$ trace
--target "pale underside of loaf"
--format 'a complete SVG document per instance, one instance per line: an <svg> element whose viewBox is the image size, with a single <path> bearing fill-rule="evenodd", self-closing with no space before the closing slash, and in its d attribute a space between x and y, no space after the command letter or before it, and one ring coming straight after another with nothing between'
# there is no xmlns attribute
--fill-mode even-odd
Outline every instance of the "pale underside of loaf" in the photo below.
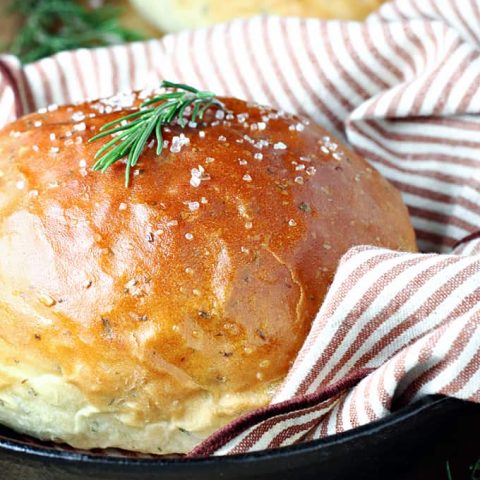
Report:
<svg viewBox="0 0 480 480"><path fill-rule="evenodd" d="M242 412L267 403L273 392L257 391L225 394L219 398L214 398L210 392L201 392L187 402L181 416L143 424L139 424L137 419L125 412L122 398L116 399L106 408L101 408L91 403L73 381L69 381L60 374L44 371L21 361L17 364L7 366L6 362L0 362L0 423L8 426L15 430L41 439L64 443L80 449L103 448L117 448L154 454L187 453L209 435ZM2 345L2 354L7 350ZM276 384L272 384L271 389L275 390Z"/></svg>

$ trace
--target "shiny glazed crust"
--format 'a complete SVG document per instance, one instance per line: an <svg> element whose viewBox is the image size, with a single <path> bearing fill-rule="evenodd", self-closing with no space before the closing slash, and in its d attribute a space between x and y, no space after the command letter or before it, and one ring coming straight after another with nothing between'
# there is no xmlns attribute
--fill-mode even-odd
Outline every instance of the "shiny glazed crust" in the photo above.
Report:
<svg viewBox="0 0 480 480"><path fill-rule="evenodd" d="M94 154L104 140L91 144L86 141L106 122L125 114L138 100L134 94L28 115L0 132L0 421L35 436L66 442L81 448L116 447L155 453L187 451L208 434L244 412L267 404L295 357L330 284L339 259L352 245L371 244L402 250L415 250L414 234L399 193L366 162L340 144L320 127L300 118L233 99L224 99L231 114L208 112L205 124L167 127L164 134L168 144L159 157L151 141L133 172L129 189L124 186L124 164L116 163L105 174L90 171Z"/></svg>

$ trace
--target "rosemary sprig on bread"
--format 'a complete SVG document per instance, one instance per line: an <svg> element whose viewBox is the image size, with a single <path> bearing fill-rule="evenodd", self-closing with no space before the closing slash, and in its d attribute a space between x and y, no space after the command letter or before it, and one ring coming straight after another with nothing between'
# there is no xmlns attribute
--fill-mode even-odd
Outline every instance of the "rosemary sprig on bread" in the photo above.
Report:
<svg viewBox="0 0 480 480"><path fill-rule="evenodd" d="M152 134L154 135L157 143L156 152L158 156L162 151L164 144L162 127L177 122L183 129L188 121L194 122L198 119L202 120L206 110L210 107L224 110L224 104L217 99L215 94L209 91L201 91L188 85L163 80L161 87L167 89L165 93L153 97L142 103L138 110L107 123L100 128L100 133L91 138L90 142L109 136L114 136L98 150L95 156L97 160L92 169L105 172L111 165L123 159L126 161L125 186L129 185L130 174L131 168L135 166ZM187 111L189 116L187 121Z"/></svg>

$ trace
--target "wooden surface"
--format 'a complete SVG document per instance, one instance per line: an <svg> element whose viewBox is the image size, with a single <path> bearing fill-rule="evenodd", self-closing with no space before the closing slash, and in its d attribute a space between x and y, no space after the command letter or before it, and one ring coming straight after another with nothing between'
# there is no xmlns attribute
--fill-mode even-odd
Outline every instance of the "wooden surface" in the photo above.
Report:
<svg viewBox="0 0 480 480"><path fill-rule="evenodd" d="M18 17L6 14L5 11L9 2L6 0L0 0L0 45L1 51L5 51L19 25L19 21Z"/></svg>
<svg viewBox="0 0 480 480"><path fill-rule="evenodd" d="M129 0L116 0L114 3L120 6L124 10L124 14L122 16L122 24L129 28L143 33L146 37L150 37L154 38L158 37L162 35L160 31L155 28L141 17L138 14L130 5Z"/></svg>

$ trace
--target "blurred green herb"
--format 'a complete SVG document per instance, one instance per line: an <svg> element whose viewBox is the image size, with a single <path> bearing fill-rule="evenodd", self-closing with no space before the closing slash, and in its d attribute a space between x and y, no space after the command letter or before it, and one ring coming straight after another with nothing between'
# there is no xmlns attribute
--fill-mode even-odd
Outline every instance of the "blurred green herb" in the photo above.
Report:
<svg viewBox="0 0 480 480"><path fill-rule="evenodd" d="M451 473L450 464L448 460L446 463L447 479L449 480L453 480L453 478Z"/></svg>
<svg viewBox="0 0 480 480"><path fill-rule="evenodd" d="M23 23L9 47L10 52L19 57L23 63L28 63L61 51L84 47L94 47L115 44L142 39L143 37L140 33L122 27L119 21L120 9L109 6L88 7L75 0L12 0L8 10L10 14L20 15L23 19Z"/></svg>
<svg viewBox="0 0 480 480"><path fill-rule="evenodd" d="M471 473L471 480L480 480L480 458L474 465L470 467Z"/></svg>
<svg viewBox="0 0 480 480"><path fill-rule="evenodd" d="M469 468L470 472L470 479L473 480L480 480L480 459L478 459L475 464L470 466ZM447 459L446 463L446 467L447 479L449 480L453 480L453 476L452 475L449 461Z"/></svg>

